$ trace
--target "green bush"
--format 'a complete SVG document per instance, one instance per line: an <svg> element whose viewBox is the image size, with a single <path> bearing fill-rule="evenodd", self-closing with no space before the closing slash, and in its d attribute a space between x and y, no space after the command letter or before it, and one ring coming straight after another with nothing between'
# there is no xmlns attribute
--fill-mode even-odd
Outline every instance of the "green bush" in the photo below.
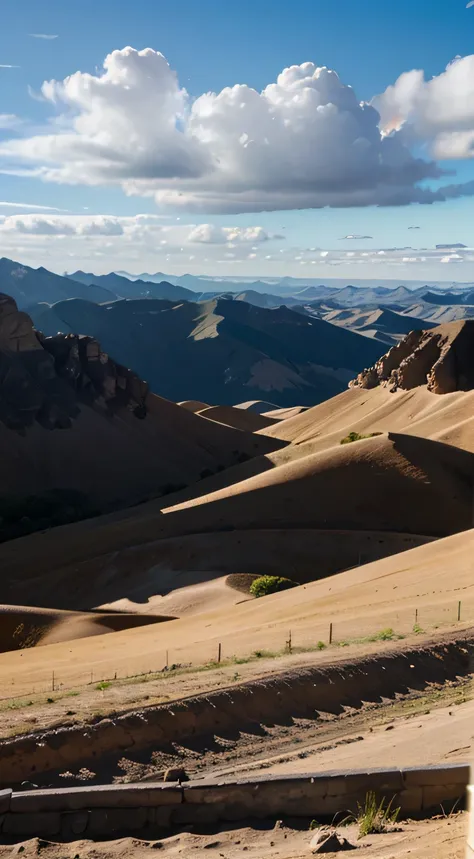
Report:
<svg viewBox="0 0 474 859"><path fill-rule="evenodd" d="M263 596L281 591L297 586L297 583L294 582L287 578L277 576L265 575L254 580L250 587L250 593L257 598Z"/></svg>
<svg viewBox="0 0 474 859"><path fill-rule="evenodd" d="M380 432L374 432L366 434L362 434L352 431L345 438L341 439L340 444L346 444L354 442L360 440L370 438L381 435L383 434Z"/></svg>

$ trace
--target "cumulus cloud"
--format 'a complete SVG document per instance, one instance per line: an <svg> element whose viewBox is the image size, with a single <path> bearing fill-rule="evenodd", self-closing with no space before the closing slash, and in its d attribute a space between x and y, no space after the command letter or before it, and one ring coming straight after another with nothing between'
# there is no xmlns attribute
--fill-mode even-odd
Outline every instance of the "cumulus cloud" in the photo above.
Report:
<svg viewBox="0 0 474 859"><path fill-rule="evenodd" d="M393 85L388 87L384 93L373 99L372 104L380 112L382 132L387 134L394 130L403 130L406 140L412 138L428 143L433 156L440 159L461 159L474 157L474 54L463 57L459 57L449 64L444 72L426 81L422 70L413 70L402 74Z"/></svg>
<svg viewBox="0 0 474 859"><path fill-rule="evenodd" d="M129 47L108 54L101 72L93 74L77 72L61 81L44 81L41 96L55 106L59 114L54 130L0 144L0 156L18 166L30 164L33 175L52 182L120 185L129 195L153 196L161 206L206 212L242 212L332 206L403 205L413 202L428 203L443 199L442 192L419 186L421 181L443 175L436 164L413 156L399 133L381 134L378 114L373 106L359 102L351 87L343 84L335 72L308 62L288 68L260 92L243 84L204 94L192 101L162 54L149 48L140 52Z"/></svg>
<svg viewBox="0 0 474 859"><path fill-rule="evenodd" d="M397 273L392 275L429 280L438 277L448 264L457 264L464 280L474 280L474 247L445 246L419 249L411 247L390 247L361 250L350 241L335 248L297 247L286 241L279 243L274 253L271 242L275 237L266 233L260 225L242 227L174 222L159 215L114 216L106 214L56 214L51 212L35 213L0 215L0 243L3 255L34 265L43 265L58 271L76 269L109 271L113 269L127 269L138 273L145 270L180 273L184 270L197 274L212 271L228 275L279 276L301 272L300 265L311 269L316 277L330 277L335 266L347 277L369 276L387 278L393 266Z"/></svg>
<svg viewBox="0 0 474 859"><path fill-rule="evenodd" d="M119 218L104 216L77 216L63 217L39 215L13 215L0 218L0 231L14 233L49 236L121 236L125 232Z"/></svg>
<svg viewBox="0 0 474 859"><path fill-rule="evenodd" d="M265 230L261 226L241 228L237 227L221 227L211 224L202 224L195 227L188 236L188 241L193 242L216 244L222 244L230 242L247 242L251 243L268 241L269 237Z"/></svg>

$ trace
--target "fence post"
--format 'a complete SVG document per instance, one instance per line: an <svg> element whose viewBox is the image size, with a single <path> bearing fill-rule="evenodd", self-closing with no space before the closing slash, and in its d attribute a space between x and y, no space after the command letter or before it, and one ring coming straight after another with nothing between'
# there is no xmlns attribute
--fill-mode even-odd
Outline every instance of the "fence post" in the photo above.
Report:
<svg viewBox="0 0 474 859"><path fill-rule="evenodd" d="M458 605L458 615L457 617L458 623L461 619L461 600L459 600Z"/></svg>
<svg viewBox="0 0 474 859"><path fill-rule="evenodd" d="M415 611L415 626L418 622L418 608L416 608Z"/></svg>
<svg viewBox="0 0 474 859"><path fill-rule="evenodd" d="M289 655L290 654L292 653L292 635L291 630L289 630L288 637L286 644Z"/></svg>
<svg viewBox="0 0 474 859"><path fill-rule="evenodd" d="M55 678L54 669L52 672L52 690L54 693L55 689Z"/></svg>
<svg viewBox="0 0 474 859"><path fill-rule="evenodd" d="M333 643L332 642L333 634L333 624L331 621L329 628L329 644Z"/></svg>
<svg viewBox="0 0 474 859"><path fill-rule="evenodd" d="M168 669L169 663L169 653L167 648L166 653L166 669Z"/></svg>
<svg viewBox="0 0 474 859"><path fill-rule="evenodd" d="M221 661L222 650L222 646L220 642L218 644L218 663L222 662Z"/></svg>

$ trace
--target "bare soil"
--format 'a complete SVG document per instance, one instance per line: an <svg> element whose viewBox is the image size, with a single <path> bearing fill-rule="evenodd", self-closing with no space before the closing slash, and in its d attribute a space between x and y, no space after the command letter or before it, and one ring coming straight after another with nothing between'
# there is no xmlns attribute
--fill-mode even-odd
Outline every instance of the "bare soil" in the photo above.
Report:
<svg viewBox="0 0 474 859"><path fill-rule="evenodd" d="M301 821L283 820L239 825L234 828L228 826L200 831L193 827L157 839L155 832L150 839L124 838L111 841L96 842L85 840L61 844L34 838L16 845L0 843L0 859L21 854L26 859L31 859L40 855L42 859L114 859L132 856L136 859L148 859L151 851L158 850L158 855L170 858L191 859L201 854L222 859L237 859L245 856L249 859L306 859L311 855L309 846L314 833ZM397 827L397 831L368 836L358 841L356 827L350 826L339 829L340 833L358 848L356 856L360 859L414 859L464 859L466 847L467 814L460 813L452 817L418 822L408 822Z"/></svg>

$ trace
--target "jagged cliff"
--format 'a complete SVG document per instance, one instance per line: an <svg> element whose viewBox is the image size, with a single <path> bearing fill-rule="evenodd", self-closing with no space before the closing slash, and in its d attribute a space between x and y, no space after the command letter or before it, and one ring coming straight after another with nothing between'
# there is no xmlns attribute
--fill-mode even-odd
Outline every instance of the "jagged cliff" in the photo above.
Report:
<svg viewBox="0 0 474 859"><path fill-rule="evenodd" d="M0 293L0 421L10 428L20 430L36 421L48 429L68 428L79 413L78 403L83 402L90 405L96 402L112 414L119 408L128 408L138 419L146 416L146 398L149 387L136 374L118 364L102 351L98 342L91 337L72 334L47 337L34 330L30 317L17 309L16 302L9 296Z"/></svg>
<svg viewBox="0 0 474 859"><path fill-rule="evenodd" d="M392 392L398 389L408 390L425 384L430 392L441 394L474 389L474 321L468 320L441 325L427 331L419 330L410 332L400 343L393 347L370 368L363 371L348 386L353 387L372 388L378 385L387 385Z"/></svg>

